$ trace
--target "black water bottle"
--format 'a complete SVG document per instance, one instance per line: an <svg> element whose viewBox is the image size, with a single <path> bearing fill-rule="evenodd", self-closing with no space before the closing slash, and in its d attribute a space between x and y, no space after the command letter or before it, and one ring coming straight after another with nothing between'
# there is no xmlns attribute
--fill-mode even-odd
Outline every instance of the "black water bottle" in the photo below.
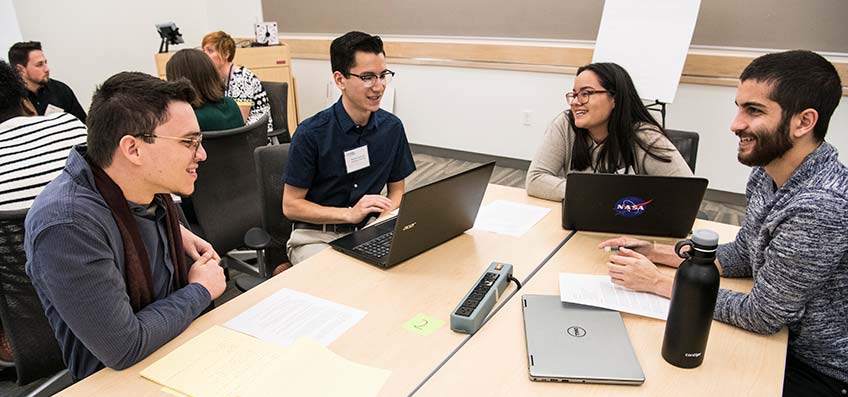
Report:
<svg viewBox="0 0 848 397"><path fill-rule="evenodd" d="M662 357L671 364L683 368L693 368L699 366L703 361L719 287L719 274L715 262L718 234L711 230L701 229L694 232L691 239L677 242L675 249L677 255L685 259L679 267L674 280L672 294L662 347ZM685 245L690 247L689 252L680 252Z"/></svg>

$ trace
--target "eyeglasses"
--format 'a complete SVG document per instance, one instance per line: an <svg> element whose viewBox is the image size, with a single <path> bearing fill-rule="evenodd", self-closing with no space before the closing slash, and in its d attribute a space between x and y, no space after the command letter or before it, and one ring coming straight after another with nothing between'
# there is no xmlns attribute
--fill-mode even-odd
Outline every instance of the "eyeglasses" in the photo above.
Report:
<svg viewBox="0 0 848 397"><path fill-rule="evenodd" d="M149 138L158 138L174 140L181 141L188 144L188 148L193 150L195 155L202 143L202 135L200 135L190 138L169 137L165 136L160 136L153 134L145 134L135 135L136 137Z"/></svg>
<svg viewBox="0 0 848 397"><path fill-rule="evenodd" d="M595 90L587 89L579 92L570 92L566 93L566 98L567 104L572 105L576 99L577 104L581 105L585 104L589 102L590 98L593 94L606 93L612 95L616 93L614 91L602 90Z"/></svg>
<svg viewBox="0 0 848 397"><path fill-rule="evenodd" d="M386 70L378 75L371 73L367 74L359 75L352 73L347 73L351 76L354 76L358 78L363 81L364 86L368 88L373 87L377 80L379 79L384 85L388 85L391 81L396 72L390 70Z"/></svg>

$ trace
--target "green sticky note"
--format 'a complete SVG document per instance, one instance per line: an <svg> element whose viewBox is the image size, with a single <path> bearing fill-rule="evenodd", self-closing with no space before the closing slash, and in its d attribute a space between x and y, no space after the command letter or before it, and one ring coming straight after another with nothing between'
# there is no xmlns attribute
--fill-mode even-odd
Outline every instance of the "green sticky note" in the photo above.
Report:
<svg viewBox="0 0 848 397"><path fill-rule="evenodd" d="M426 336L432 333L442 326L446 322L423 314L417 314L415 317L403 324L403 328L423 336Z"/></svg>

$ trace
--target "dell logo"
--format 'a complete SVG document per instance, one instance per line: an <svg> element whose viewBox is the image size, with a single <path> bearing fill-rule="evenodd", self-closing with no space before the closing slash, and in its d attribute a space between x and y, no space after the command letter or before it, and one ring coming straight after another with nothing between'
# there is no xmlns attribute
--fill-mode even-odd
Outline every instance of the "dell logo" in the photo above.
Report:
<svg viewBox="0 0 848 397"><path fill-rule="evenodd" d="M568 328L567 327L567 332L570 336L575 337L584 337L587 333L585 329L581 327L577 326L572 326Z"/></svg>
<svg viewBox="0 0 848 397"><path fill-rule="evenodd" d="M403 227L402 231L406 231L411 229L416 226L417 221L412 223L407 225Z"/></svg>

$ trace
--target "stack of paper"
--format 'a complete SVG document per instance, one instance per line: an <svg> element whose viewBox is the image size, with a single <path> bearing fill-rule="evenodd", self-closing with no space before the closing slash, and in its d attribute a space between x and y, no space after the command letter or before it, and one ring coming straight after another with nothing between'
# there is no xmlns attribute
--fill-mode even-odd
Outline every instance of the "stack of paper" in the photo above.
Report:
<svg viewBox="0 0 848 397"><path fill-rule="evenodd" d="M300 337L292 346L285 348L215 325L186 343L141 372L142 376L185 395L202 397L291 395L328 396L372 396L377 394L390 375L390 371L374 368L351 362L333 353L314 340Z"/></svg>
<svg viewBox="0 0 848 397"><path fill-rule="evenodd" d="M562 301L610 309L665 320L667 319L670 300L650 293L639 292L613 284L609 276L568 273L560 273L560 292Z"/></svg>

